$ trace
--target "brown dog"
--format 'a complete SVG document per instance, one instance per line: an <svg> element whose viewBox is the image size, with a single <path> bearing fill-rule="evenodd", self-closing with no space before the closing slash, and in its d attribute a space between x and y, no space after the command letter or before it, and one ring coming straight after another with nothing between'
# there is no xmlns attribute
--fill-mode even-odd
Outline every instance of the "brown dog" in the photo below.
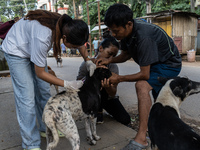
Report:
<svg viewBox="0 0 200 150"><path fill-rule="evenodd" d="M55 73L51 68L50 66L46 66L48 67L48 72L52 75L56 77L57 77ZM59 92L58 87L59 86L55 85L54 86L58 95ZM51 83L50 86L52 85Z"/></svg>

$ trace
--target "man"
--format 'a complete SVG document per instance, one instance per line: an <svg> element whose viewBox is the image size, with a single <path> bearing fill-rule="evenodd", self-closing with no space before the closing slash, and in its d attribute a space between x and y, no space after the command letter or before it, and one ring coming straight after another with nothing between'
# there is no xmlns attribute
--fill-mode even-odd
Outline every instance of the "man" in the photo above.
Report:
<svg viewBox="0 0 200 150"><path fill-rule="evenodd" d="M97 37L94 37L94 39L92 43L93 44L93 48L95 53L95 57L97 55L98 51L98 44L99 40L98 42Z"/></svg>
<svg viewBox="0 0 200 150"><path fill-rule="evenodd" d="M63 42L61 45L61 49L64 57L65 56L66 58L66 48Z"/></svg>
<svg viewBox="0 0 200 150"><path fill-rule="evenodd" d="M159 76L168 77L173 77L177 76L180 72L181 68L181 57L176 46L173 41L166 33L163 29L153 24L147 23L141 20L133 19L133 13L131 9L127 6L123 4L115 4L110 6L106 13L104 22L109 28L113 35L116 39L121 40L121 47L122 51L119 56L106 59L98 59L96 62L97 65L101 65L105 64L114 63L124 62L128 60L132 57L136 63L140 66L140 71L134 74L128 75L121 75L113 74L113 76L109 78L111 84L115 85L121 82L136 82L135 86L138 99L138 108L140 121L139 124L139 129L135 137L123 150L133 149L134 150L145 149L148 145L146 137L148 117L151 105L152 105L150 94L149 94L151 90L155 101L162 86L157 79Z"/></svg>
<svg viewBox="0 0 200 150"><path fill-rule="evenodd" d="M98 45L99 46L102 41L103 41L102 36L99 36Z"/></svg>

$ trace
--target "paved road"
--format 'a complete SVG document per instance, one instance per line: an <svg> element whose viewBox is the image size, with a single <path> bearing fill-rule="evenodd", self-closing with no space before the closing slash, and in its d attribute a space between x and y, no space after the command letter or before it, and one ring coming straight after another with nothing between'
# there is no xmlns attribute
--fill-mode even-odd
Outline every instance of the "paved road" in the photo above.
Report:
<svg viewBox="0 0 200 150"><path fill-rule="evenodd" d="M67 57L63 58L63 66L62 68L58 67L54 58L48 58L48 63L57 74L59 74L59 77L63 79L72 80L76 79L77 72L80 65L83 60L82 57ZM120 97L122 103L128 110L132 110L132 108L136 108L137 106L137 98L135 90L135 83L127 82L123 82L125 83L120 83L118 87L118 93ZM184 117L193 119L200 122L200 94L196 94L191 96L186 99L184 103L182 103L181 108L181 114L185 116ZM195 81L199 81L200 83L200 62L183 62L183 67L180 76L185 76ZM119 70L121 75L124 74L131 74L136 72L140 70L137 64L133 61L127 61L127 62L119 64Z"/></svg>

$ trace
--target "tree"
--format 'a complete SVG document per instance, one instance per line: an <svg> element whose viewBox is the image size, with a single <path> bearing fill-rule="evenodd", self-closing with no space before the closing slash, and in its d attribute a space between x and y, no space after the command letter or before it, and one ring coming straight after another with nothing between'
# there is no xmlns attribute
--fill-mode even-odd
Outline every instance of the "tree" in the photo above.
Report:
<svg viewBox="0 0 200 150"><path fill-rule="evenodd" d="M64 7L64 3L65 4L69 5L68 14L70 16L73 18L75 18L75 13L76 13L77 19L80 14L79 6L81 5L82 1L84 1L84 3L86 3L85 0L78 0L74 0L75 3L75 8L76 12L75 11L74 13L73 0L60 0L58 5L61 7Z"/></svg>
<svg viewBox="0 0 200 150"><path fill-rule="evenodd" d="M0 14L5 16L10 19L11 19L17 16L22 17L27 13L25 9L24 2L23 0L0 0ZM36 9L36 6L37 0L25 0L25 1L27 5L28 10L32 10Z"/></svg>
<svg viewBox="0 0 200 150"><path fill-rule="evenodd" d="M10 18L10 14L12 14L11 8L7 7L9 2L8 0L0 0L0 13L2 17L2 15L8 18Z"/></svg>
<svg viewBox="0 0 200 150"><path fill-rule="evenodd" d="M1 16L1 22L6 22L10 20L6 17L2 15Z"/></svg>

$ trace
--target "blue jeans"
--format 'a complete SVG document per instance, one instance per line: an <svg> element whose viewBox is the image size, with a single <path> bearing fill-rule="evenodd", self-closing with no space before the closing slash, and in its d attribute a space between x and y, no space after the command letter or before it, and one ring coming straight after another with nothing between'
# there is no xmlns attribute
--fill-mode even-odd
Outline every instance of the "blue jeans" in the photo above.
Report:
<svg viewBox="0 0 200 150"><path fill-rule="evenodd" d="M40 136L40 132L38 131L45 131L45 125L42 121L42 115L44 107L50 97L51 97L50 92L50 84L38 78L35 73L34 65L30 60L29 58L22 58L17 56L11 55L5 53L5 57L7 61L9 68L13 86L15 99L17 119L20 127L20 131L22 139L22 147L28 149L39 148L41 143ZM38 123L39 127L37 127L36 118ZM48 71L46 65L45 70L46 71Z"/></svg>

